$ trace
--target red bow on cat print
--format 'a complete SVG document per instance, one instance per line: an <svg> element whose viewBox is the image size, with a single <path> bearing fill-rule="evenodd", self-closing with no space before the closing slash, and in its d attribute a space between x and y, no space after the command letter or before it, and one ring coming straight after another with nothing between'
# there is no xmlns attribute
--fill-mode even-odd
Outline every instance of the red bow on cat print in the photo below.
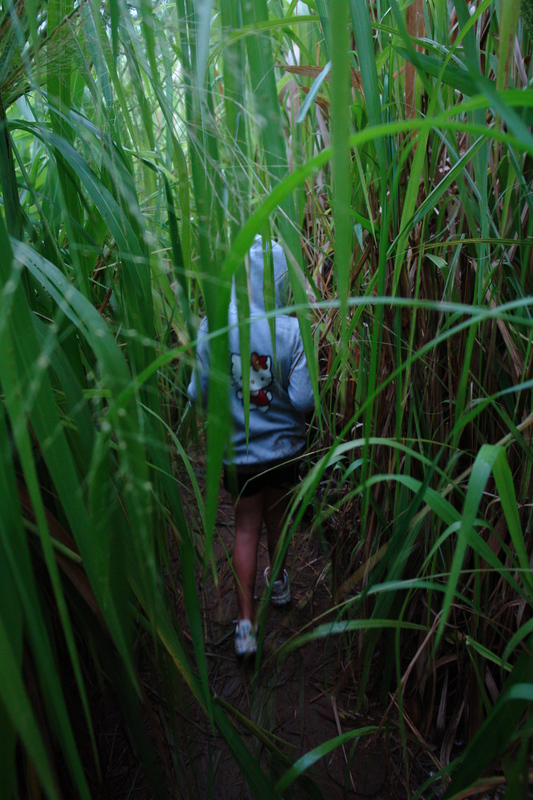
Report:
<svg viewBox="0 0 533 800"><path fill-rule="evenodd" d="M268 365L267 356L265 355L260 356L255 352L251 353L250 365L255 371L259 371L261 369L267 369Z"/></svg>

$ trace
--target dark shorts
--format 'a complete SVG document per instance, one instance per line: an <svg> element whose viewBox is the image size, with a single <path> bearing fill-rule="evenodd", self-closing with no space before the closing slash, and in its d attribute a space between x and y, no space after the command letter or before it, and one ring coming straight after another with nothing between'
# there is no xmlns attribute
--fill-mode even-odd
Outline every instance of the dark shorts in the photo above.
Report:
<svg viewBox="0 0 533 800"><path fill-rule="evenodd" d="M224 488L234 496L249 497L257 494L265 488L276 488L289 490L297 484L299 480L300 457L303 453L298 453L290 461L276 462L263 465L255 471L240 470L237 465L224 466Z"/></svg>

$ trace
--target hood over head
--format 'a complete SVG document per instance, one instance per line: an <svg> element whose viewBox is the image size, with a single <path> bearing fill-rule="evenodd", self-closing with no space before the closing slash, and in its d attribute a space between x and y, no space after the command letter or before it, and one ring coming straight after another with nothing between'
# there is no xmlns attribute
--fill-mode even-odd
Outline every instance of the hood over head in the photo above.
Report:
<svg viewBox="0 0 533 800"><path fill-rule="evenodd" d="M264 263L263 244L261 235L256 235L249 252L249 263L250 313L265 313L264 288ZM275 294L275 308L282 308L288 306L290 299L290 285L287 262L283 249L278 243L272 241L271 246ZM235 284L232 285L232 303L236 302Z"/></svg>

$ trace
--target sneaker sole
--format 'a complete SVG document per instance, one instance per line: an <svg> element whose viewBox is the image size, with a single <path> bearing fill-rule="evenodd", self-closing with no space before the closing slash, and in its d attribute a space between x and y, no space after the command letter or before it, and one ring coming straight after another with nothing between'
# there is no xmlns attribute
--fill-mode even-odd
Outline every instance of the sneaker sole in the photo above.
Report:
<svg viewBox="0 0 533 800"><path fill-rule="evenodd" d="M291 595L283 597L277 597L271 594L270 601L271 604L278 607L288 605L291 603Z"/></svg>
<svg viewBox="0 0 533 800"><path fill-rule="evenodd" d="M284 570L284 574L287 575L287 588L285 594L275 594L274 589L278 583L283 586L282 581L276 581L272 590L270 597L270 603L275 606L282 606L287 605L291 603L291 593L290 584L288 580L288 575L286 570ZM268 587L269 585L268 577L269 571L269 567L267 567L264 572L264 579Z"/></svg>

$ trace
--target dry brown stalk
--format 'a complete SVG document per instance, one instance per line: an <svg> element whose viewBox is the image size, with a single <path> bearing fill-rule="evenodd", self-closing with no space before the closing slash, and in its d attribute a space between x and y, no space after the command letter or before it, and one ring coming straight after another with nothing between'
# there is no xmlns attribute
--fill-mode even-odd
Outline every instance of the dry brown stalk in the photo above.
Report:
<svg viewBox="0 0 533 800"><path fill-rule="evenodd" d="M409 35L413 38L422 38L425 34L425 28L423 6L423 0L416 0L412 4L408 6L406 13L406 24ZM404 94L406 114L406 118L416 117L415 98L415 79L416 73L414 64L407 62L405 69L405 89ZM415 45L420 52L422 47Z"/></svg>
<svg viewBox="0 0 533 800"><path fill-rule="evenodd" d="M279 68L290 73L312 78L316 79L323 70L323 67L297 65L279 64ZM352 68L351 71L351 85L363 94L363 89L361 81L361 73ZM325 77L325 81L330 81L332 76L328 73Z"/></svg>

